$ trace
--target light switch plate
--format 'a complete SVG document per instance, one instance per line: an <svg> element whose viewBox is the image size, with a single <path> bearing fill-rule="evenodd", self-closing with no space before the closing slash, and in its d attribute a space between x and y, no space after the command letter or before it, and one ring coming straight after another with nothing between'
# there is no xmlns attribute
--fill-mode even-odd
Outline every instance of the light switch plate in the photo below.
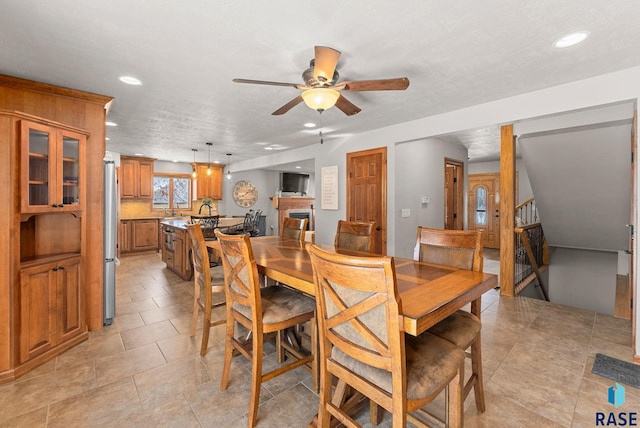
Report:
<svg viewBox="0 0 640 428"><path fill-rule="evenodd" d="M403 217L410 217L410 209L402 209L401 216L401 217L405 218Z"/></svg>
<svg viewBox="0 0 640 428"><path fill-rule="evenodd" d="M430 197L426 196L422 196L421 201L422 204L426 204L430 203Z"/></svg>

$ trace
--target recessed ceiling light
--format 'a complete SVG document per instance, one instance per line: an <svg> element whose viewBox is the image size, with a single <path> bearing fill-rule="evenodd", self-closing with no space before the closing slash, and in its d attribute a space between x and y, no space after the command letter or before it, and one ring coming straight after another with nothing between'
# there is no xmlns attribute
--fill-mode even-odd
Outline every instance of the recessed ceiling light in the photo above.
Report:
<svg viewBox="0 0 640 428"><path fill-rule="evenodd" d="M282 150L288 148L284 146L278 146L273 148L276 150Z"/></svg>
<svg viewBox="0 0 640 428"><path fill-rule="evenodd" d="M266 147L263 149L268 150L272 150L275 148L271 147Z"/></svg>
<svg viewBox="0 0 640 428"><path fill-rule="evenodd" d="M254 144L259 145L264 145L262 146L269 144L265 142L257 142Z"/></svg>
<svg viewBox="0 0 640 428"><path fill-rule="evenodd" d="M134 153L135 156L144 156L144 154L142 153Z"/></svg>
<svg viewBox="0 0 640 428"><path fill-rule="evenodd" d="M105 121L105 125L107 126L111 126L113 127L118 126L118 124L114 122L107 121L106 123Z"/></svg>
<svg viewBox="0 0 640 428"><path fill-rule="evenodd" d="M128 76L124 75L126 76L120 76L119 79L122 82L126 84L137 86L141 86L142 85L142 81L132 76Z"/></svg>
<svg viewBox="0 0 640 428"><path fill-rule="evenodd" d="M314 123L309 122L304 124L304 126L307 128L312 128L316 127L316 124Z"/></svg>
<svg viewBox="0 0 640 428"><path fill-rule="evenodd" d="M180 161L176 160L172 160L173 163L177 163Z"/></svg>
<svg viewBox="0 0 640 428"><path fill-rule="evenodd" d="M216 164L220 164L220 161L218 160L214 160L213 163Z"/></svg>
<svg viewBox="0 0 640 428"><path fill-rule="evenodd" d="M564 36L554 42L554 47L560 48L564 48L572 46L577 44L583 41L591 34L587 31L578 31L580 32L575 32Z"/></svg>
<svg viewBox="0 0 640 428"><path fill-rule="evenodd" d="M301 166L295 166L296 169L301 169Z"/></svg>

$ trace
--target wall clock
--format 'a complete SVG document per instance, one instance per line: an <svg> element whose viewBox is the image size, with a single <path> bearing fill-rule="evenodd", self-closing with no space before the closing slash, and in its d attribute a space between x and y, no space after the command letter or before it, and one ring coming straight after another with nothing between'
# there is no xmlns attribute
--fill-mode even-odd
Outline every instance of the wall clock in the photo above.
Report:
<svg viewBox="0 0 640 428"><path fill-rule="evenodd" d="M233 199L237 205L244 208L248 208L254 205L257 200L258 196L258 191L255 185L249 181L243 180L236 183L233 190Z"/></svg>

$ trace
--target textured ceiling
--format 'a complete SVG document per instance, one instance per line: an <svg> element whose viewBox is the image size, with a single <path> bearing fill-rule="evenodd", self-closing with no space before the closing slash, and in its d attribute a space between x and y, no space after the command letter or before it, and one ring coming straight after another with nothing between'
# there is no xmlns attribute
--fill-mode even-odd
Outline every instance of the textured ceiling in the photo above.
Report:
<svg viewBox="0 0 640 428"><path fill-rule="evenodd" d="M108 129L107 149L125 154L140 153L163 160L193 161L193 148L198 148L197 161L208 161L206 141L214 142L210 160L227 161L226 153L233 153L232 162L269 154L265 146L284 151L318 142L318 131L305 130L303 123L313 121L320 124L318 113L301 104L282 116L271 116L272 112L299 94L296 88L231 83L234 77L302 84L301 73L308 67L315 45L330 46L343 52L338 65L341 80L353 80L406 77L412 82L406 91L348 93L347 98L363 110L350 118L335 108L321 114L325 143L352 134L639 65L640 3L636 0L580 0L516 2L505 0L443 2L434 0L376 1L310 1L242 2L201 0L181 1L112 0L108 1L64 0L0 0L0 73L116 97L108 118L120 126ZM469 146L471 160L492 158L497 152L497 127L445 137ZM583 44L562 50L551 47L555 39L575 30L589 30L591 35ZM118 76L126 74L141 78L143 86L129 86L118 82Z"/></svg>

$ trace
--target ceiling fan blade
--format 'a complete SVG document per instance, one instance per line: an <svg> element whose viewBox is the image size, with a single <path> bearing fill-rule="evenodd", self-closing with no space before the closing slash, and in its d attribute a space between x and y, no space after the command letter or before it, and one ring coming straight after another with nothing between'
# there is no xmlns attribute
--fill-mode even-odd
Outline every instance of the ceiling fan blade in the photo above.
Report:
<svg viewBox="0 0 640 428"><path fill-rule="evenodd" d="M335 105L339 109L343 112L348 116L350 116L358 113L362 110L344 97L344 96L340 95Z"/></svg>
<svg viewBox="0 0 640 428"><path fill-rule="evenodd" d="M292 83L277 82L246 79L237 78L232 81L236 83L241 83L258 84L265 85L280 86L293 87L299 89L305 88L305 85L303 85Z"/></svg>
<svg viewBox="0 0 640 428"><path fill-rule="evenodd" d="M278 109L271 114L274 115L281 115L289 111L289 110L297 105L303 101L302 97L301 96L297 96L297 97L293 99L283 106Z"/></svg>
<svg viewBox="0 0 640 428"><path fill-rule="evenodd" d="M409 79L405 77L400 78L374 80L342 82L338 85L336 85L336 89L344 85L344 89L339 88L346 92L365 91L394 90L405 90L409 85Z"/></svg>
<svg viewBox="0 0 640 428"><path fill-rule="evenodd" d="M330 82L333 78L334 72L339 58L342 53L332 48L321 46L315 46L314 75L314 79L320 82Z"/></svg>

